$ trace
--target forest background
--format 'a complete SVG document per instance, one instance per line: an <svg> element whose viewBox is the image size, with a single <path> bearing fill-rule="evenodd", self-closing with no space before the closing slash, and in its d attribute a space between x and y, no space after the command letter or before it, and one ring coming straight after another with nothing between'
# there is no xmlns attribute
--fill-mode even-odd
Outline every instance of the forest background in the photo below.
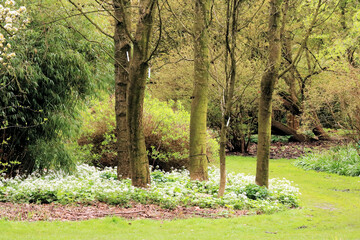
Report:
<svg viewBox="0 0 360 240"><path fill-rule="evenodd" d="M118 104L114 81L123 64L138 56L145 61L128 67L138 67L131 72L141 74L144 81L139 85L140 93L128 95L145 99L144 112L142 117L142 107L133 109L134 114L143 121L146 150L140 145L141 150L151 164L166 169L183 166L191 168L189 157L191 142L189 135L191 103L195 97L193 90L195 65L199 50L194 43L196 36L196 26L201 25L199 36L206 31L207 62L205 74L208 78L208 96L206 161L216 161L219 149L216 140L224 123L228 128L227 151L247 153L251 142L257 142L259 101L261 94L260 81L269 69L269 53L272 46L269 28L269 4L281 1L229 1L225 3L213 1L198 1L208 4L205 14L194 14L197 6L186 1L70 1L17 1L17 5L6 2L17 9L26 5L27 15L18 15L19 24L18 31L12 32L5 27L6 17L2 20L2 47L3 57L1 61L1 103L0 107L1 127L1 166L4 173L10 176L20 173L29 173L38 169L56 169L73 170L78 162L90 162L99 166L118 165L119 151L128 151L119 149L119 120L115 118L114 105ZM271 114L273 132L289 136L295 141L328 140L332 137L323 128L345 131L348 136L358 142L360 121L359 114L359 50L360 22L358 1L312 1L288 0L278 8L278 43L281 47L277 77ZM137 18L140 6L151 10L151 22L146 22L141 16ZM116 53L116 43L130 40L126 45L121 60ZM127 24L120 35L113 30L120 22ZM138 48L147 50L137 51L134 42L144 44ZM228 93L233 79L233 94ZM130 39L116 39L116 36L125 36ZM136 136L142 133L130 132L130 136ZM3 17L10 11L2 10ZM122 9L117 18L116 9Z"/></svg>

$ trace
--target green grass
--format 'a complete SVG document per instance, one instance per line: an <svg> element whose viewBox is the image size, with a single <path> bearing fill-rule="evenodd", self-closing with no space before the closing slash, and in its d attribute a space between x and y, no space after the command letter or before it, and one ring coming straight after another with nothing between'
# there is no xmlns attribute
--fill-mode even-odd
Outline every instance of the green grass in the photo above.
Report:
<svg viewBox="0 0 360 240"><path fill-rule="evenodd" d="M292 165L293 160L271 160L270 167L270 177L287 178L299 186L301 192L302 208L281 212L271 215L248 216L229 219L202 219L198 218L184 220L162 221L142 220L130 221L117 218L109 218L79 222L14 222L0 221L0 239L111 239L360 239L360 178L340 176L334 174L320 173L313 171L304 171ZM229 157L227 166L229 171L250 173L254 175L256 163L254 158L234 157Z"/></svg>

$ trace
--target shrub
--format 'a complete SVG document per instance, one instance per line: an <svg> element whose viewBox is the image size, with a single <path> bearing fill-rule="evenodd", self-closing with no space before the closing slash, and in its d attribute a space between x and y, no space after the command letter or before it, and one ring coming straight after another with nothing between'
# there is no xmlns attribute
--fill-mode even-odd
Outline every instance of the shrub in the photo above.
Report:
<svg viewBox="0 0 360 240"><path fill-rule="evenodd" d="M30 172L40 165L54 165L69 169L74 166L69 157L62 158L66 155L63 147L64 138L71 135L75 128L76 123L75 118L78 104L86 95L92 91L98 58L94 51L97 47L86 41L79 34L75 34L69 29L62 26L49 25L45 28L37 27L38 22L33 21L27 30L22 31L10 41L16 56L12 58L10 64L6 68L1 65L0 70L0 144L1 162L9 163L15 160L20 163L7 169L7 174L14 175L16 169L22 172ZM52 153L52 148L56 148L56 154ZM47 146L43 146L45 142Z"/></svg>
<svg viewBox="0 0 360 240"><path fill-rule="evenodd" d="M336 147L327 151L323 153L311 153L301 158L295 162L295 165L301 167L306 170L313 170L334 173L341 175L350 176L360 176L360 156L355 148L349 145L350 146L346 146Z"/></svg>
<svg viewBox="0 0 360 240"><path fill-rule="evenodd" d="M145 140L150 164L154 166L159 166L160 168L168 171L172 168L176 168L187 167L188 159L190 114L186 111L180 103L176 103L172 101L166 102L162 102L155 98L146 97L144 105L144 116L143 120ZM110 99L102 102L94 102L92 107L88 111L83 114L84 124L81 138L77 141L85 153L90 148L90 154L86 155L96 166L116 166L116 146L114 104L114 98L110 96ZM208 133L208 141L207 156L210 161L216 161L218 154L218 144L215 138L215 134L209 130Z"/></svg>
<svg viewBox="0 0 360 240"><path fill-rule="evenodd" d="M267 198L269 194L266 187L262 187L255 184L249 184L249 186L248 184L244 190L246 195L249 199L257 200L255 199L266 199L266 196Z"/></svg>

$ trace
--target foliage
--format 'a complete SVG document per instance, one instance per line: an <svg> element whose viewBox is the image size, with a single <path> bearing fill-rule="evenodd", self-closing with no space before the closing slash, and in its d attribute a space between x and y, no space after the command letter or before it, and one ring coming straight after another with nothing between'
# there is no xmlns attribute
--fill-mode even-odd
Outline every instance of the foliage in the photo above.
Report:
<svg viewBox="0 0 360 240"><path fill-rule="evenodd" d="M74 166L69 157L65 157L64 147L61 147L65 137L73 134L77 122L73 120L76 113L78 101L92 90L93 77L96 70L95 64L97 57L93 50L94 46L77 35L67 28L59 25L53 25L40 28L34 20L28 27L28 30L19 33L9 41L17 55L11 59L11 67L1 68L0 86L1 90L0 97L0 121L1 127L0 150L2 162L16 161L21 163L18 167L22 172L35 170L38 166L46 167L63 167L68 169Z"/></svg>
<svg viewBox="0 0 360 240"><path fill-rule="evenodd" d="M159 165L164 169L169 170L170 167L178 168L182 166L187 167L187 159L188 161L190 115L183 107L180 102L175 103L174 101L162 102L154 98L147 98L145 102L144 121L144 131L145 137L149 151L150 160L154 161L155 165ZM218 154L218 144L213 134L209 129L207 140L207 156L209 161L216 161Z"/></svg>
<svg viewBox="0 0 360 240"><path fill-rule="evenodd" d="M286 207L295 207L299 206L298 189L292 186L290 182L286 180L272 179L269 190L254 186L254 177L241 174L228 174L229 183L227 187L223 198L217 198L217 192L219 185L219 169L209 169L209 182L191 181L187 170L176 170L169 173L156 170L151 173L152 182L150 189L140 189L131 186L130 180L116 180L116 169L108 168L102 170L86 165L79 165L75 175L67 175L62 172L49 171L46 175L33 174L25 179L18 177L0 180L0 201L45 203L56 202L64 204L77 202L88 203L95 201L100 201L112 204L127 205L131 201L147 204L153 203L165 208L174 208L179 205L184 206L198 206L204 208L214 208L220 206L237 209L249 209L262 212L271 213L282 210Z"/></svg>
<svg viewBox="0 0 360 240"><path fill-rule="evenodd" d="M305 169L306 170L313 170L339 174L339 175L352 176L360 176L360 156L357 151L354 147L349 145L345 147L336 147L332 149L322 153L312 153L305 156L296 161L295 165Z"/></svg>
<svg viewBox="0 0 360 240"><path fill-rule="evenodd" d="M189 138L189 124L190 115L183 107L180 102L169 101L168 103L159 101L158 99L146 96L144 104L144 116L143 120L145 140L150 164L158 166L162 169L169 170L172 168L180 168L187 165L188 158ZM87 157L88 162L92 162L99 166L116 166L116 140L114 130L115 129L114 100L112 96L110 99L99 102L94 101L91 108L84 112L82 118L84 121L84 125L82 129L82 136L78 141L79 145L86 151L90 148L90 153ZM209 161L216 161L218 152L218 144L213 134L209 129L208 136L208 147L207 151Z"/></svg>
<svg viewBox="0 0 360 240"><path fill-rule="evenodd" d="M292 137L290 136L272 135L271 135L271 142L274 143L279 142L286 143L290 141L288 140ZM258 135L256 134L252 135L251 134L250 141L250 142L254 143L258 143Z"/></svg>

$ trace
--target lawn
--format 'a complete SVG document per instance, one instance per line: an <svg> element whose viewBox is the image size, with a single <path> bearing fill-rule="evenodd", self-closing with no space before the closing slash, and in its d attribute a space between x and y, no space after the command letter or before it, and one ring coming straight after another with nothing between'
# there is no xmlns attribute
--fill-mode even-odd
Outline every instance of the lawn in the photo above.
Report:
<svg viewBox="0 0 360 240"><path fill-rule="evenodd" d="M249 216L227 219L202 219L198 218L182 220L164 221L140 220L130 221L117 218L108 218L78 222L16 222L0 221L0 239L108 239L236 239L360 239L360 177L347 177L312 171L305 171L292 165L293 160L271 160L270 167L270 177L286 178L293 181L300 188L302 204L302 209L295 209L270 215ZM228 171L241 172L255 174L256 159L252 158L236 157L228 157Z"/></svg>

